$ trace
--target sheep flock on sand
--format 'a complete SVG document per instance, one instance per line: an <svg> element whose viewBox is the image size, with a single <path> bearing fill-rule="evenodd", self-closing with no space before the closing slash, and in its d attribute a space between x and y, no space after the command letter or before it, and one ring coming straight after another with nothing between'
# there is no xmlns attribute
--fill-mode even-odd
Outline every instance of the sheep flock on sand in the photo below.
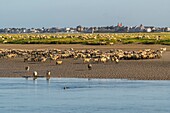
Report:
<svg viewBox="0 0 170 113"><path fill-rule="evenodd" d="M157 59L161 58L163 54L166 50L166 48L161 48L158 50L147 49L135 51L124 51L120 49L113 49L103 52L105 51L94 49L89 49L75 50L72 48L64 50L56 49L41 49L31 50L13 49L0 49L0 56L1 60L2 58L6 59L19 57L23 58L23 61L26 62L45 62L49 60L50 62L55 61L56 63L56 65L60 65L63 63L62 59L71 58L75 60L78 59L82 59L82 62L85 63L105 63L110 61L113 62L117 63L121 60L132 60L151 59Z"/></svg>
<svg viewBox="0 0 170 113"><path fill-rule="evenodd" d="M92 64L104 64L108 62L112 62L116 64L120 63L122 59L123 60L134 60L153 59L160 59L163 55L163 54L166 50L166 48L161 48L157 50L147 49L131 51L126 51L119 49L111 49L103 51L98 49L75 49L72 48L63 50L59 49L37 49L33 50L19 49L0 49L0 59L3 60L8 59L12 59L10 60L17 58L23 59L23 63L24 61L27 65L28 62L37 62L41 63L48 62L53 62L57 65L61 65L63 64L65 60L62 59L69 59L73 61L74 63L74 61L79 59L82 63L82 64L87 65L87 69L90 70L94 69L93 68ZM38 72L34 70L34 71L31 77L35 80L36 79L39 77ZM48 70L47 69L46 75L46 79L49 80L51 76L51 72ZM31 67L27 66L25 68L25 72L28 73ZM25 76L25 78L27 78L31 76Z"/></svg>

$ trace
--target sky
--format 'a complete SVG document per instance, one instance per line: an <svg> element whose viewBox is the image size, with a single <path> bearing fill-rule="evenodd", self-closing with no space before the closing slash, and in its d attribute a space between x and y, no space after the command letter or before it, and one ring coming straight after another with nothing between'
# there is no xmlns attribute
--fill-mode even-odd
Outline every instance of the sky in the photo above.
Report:
<svg viewBox="0 0 170 113"><path fill-rule="evenodd" d="M119 22L122 22L126 26L134 26L142 24L150 26L151 25L161 27L166 27L164 26L170 27L170 0L0 0L0 28L15 27L21 27L30 28L34 27L38 28L45 27L75 27L78 25L87 26L108 26L115 25Z"/></svg>

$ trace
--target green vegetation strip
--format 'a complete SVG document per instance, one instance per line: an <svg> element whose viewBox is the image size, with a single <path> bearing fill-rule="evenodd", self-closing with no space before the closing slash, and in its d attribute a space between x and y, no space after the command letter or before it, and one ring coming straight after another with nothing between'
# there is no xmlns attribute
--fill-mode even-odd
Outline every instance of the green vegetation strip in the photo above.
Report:
<svg viewBox="0 0 170 113"><path fill-rule="evenodd" d="M103 33L99 34L0 34L0 43L7 44L76 44L95 45L112 45L117 43L128 44L155 44L170 45L170 33L166 33L168 32L164 33L122 33L118 34L114 33L110 34Z"/></svg>

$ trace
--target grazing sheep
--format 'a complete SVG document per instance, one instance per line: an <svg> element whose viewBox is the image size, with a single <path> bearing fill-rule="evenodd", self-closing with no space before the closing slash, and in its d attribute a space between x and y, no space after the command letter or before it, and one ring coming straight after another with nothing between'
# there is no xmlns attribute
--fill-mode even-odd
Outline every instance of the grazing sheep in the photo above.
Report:
<svg viewBox="0 0 170 113"><path fill-rule="evenodd" d="M45 49L31 50L13 49L0 49L0 58L9 58L20 57L24 58L24 62L30 61L31 62L45 62L49 57L50 61L52 60L56 61L56 66L57 65L61 65L63 62L60 60L59 59L66 58L83 59L84 64L85 63L89 63L90 61L94 61L92 62L96 63L100 62L105 63L108 61L110 61L118 63L120 59L121 61L122 59L126 60L131 59L131 60L148 59L160 58L162 57L162 53L166 51L167 49L164 47L156 51L154 50L148 49L136 51L124 51L120 49L115 49L109 50L105 52L100 50L93 49L75 50L73 48L66 50L53 49L43 50ZM55 60L57 60L58 59L58 61ZM26 68L25 70L27 70Z"/></svg>
<svg viewBox="0 0 170 113"><path fill-rule="evenodd" d="M99 58L94 58L93 61L94 62L98 63L99 62Z"/></svg>
<svg viewBox="0 0 170 113"><path fill-rule="evenodd" d="M114 44L115 43L111 42L109 44L110 46Z"/></svg>
<svg viewBox="0 0 170 113"><path fill-rule="evenodd" d="M63 62L61 60L59 61L60 60L56 61L56 65L61 65Z"/></svg>
<svg viewBox="0 0 170 113"><path fill-rule="evenodd" d="M115 62L118 63L119 63L119 59L116 59Z"/></svg>
<svg viewBox="0 0 170 113"><path fill-rule="evenodd" d="M153 54L149 54L148 57L150 59L154 59L155 57L155 55Z"/></svg>
<svg viewBox="0 0 170 113"><path fill-rule="evenodd" d="M139 54L136 53L132 55L132 58L136 60L140 59L139 58Z"/></svg>
<svg viewBox="0 0 170 113"><path fill-rule="evenodd" d="M91 59L92 58L84 58L83 61L85 63L89 63Z"/></svg>
<svg viewBox="0 0 170 113"><path fill-rule="evenodd" d="M17 56L16 54L9 54L8 53L7 58L13 58Z"/></svg>
<svg viewBox="0 0 170 113"><path fill-rule="evenodd" d="M104 57L103 56L100 60L102 63L106 63L107 61L108 60Z"/></svg>
<svg viewBox="0 0 170 113"><path fill-rule="evenodd" d="M162 57L162 53L158 52L156 54L156 58L160 59Z"/></svg>
<svg viewBox="0 0 170 113"><path fill-rule="evenodd" d="M57 55L55 56L51 56L50 59L55 61L60 57Z"/></svg>
<svg viewBox="0 0 170 113"><path fill-rule="evenodd" d="M119 53L117 53L116 56L120 59L122 59L124 56L123 52Z"/></svg>
<svg viewBox="0 0 170 113"><path fill-rule="evenodd" d="M146 53L147 52L151 51L151 49L145 49Z"/></svg>
<svg viewBox="0 0 170 113"><path fill-rule="evenodd" d="M143 59L147 59L147 55L145 54L141 54L141 58Z"/></svg>
<svg viewBox="0 0 170 113"><path fill-rule="evenodd" d="M167 50L165 46L164 48L159 49L164 52Z"/></svg>
<svg viewBox="0 0 170 113"><path fill-rule="evenodd" d="M113 63L115 61L114 57L112 57L110 58Z"/></svg>
<svg viewBox="0 0 170 113"><path fill-rule="evenodd" d="M76 54L74 57L74 60L77 60L78 58L78 56Z"/></svg>
<svg viewBox="0 0 170 113"><path fill-rule="evenodd" d="M116 57L114 57L114 59L115 63L119 63L119 59Z"/></svg>
<svg viewBox="0 0 170 113"><path fill-rule="evenodd" d="M48 58L42 57L38 60L41 62L45 62L47 59Z"/></svg>
<svg viewBox="0 0 170 113"><path fill-rule="evenodd" d="M25 57L24 60L24 62L27 62L29 59L29 57Z"/></svg>

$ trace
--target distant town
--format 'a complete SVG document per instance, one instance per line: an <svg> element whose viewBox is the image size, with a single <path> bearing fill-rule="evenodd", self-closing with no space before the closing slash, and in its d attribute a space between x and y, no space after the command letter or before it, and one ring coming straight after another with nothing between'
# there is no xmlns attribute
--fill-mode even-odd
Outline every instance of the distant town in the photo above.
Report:
<svg viewBox="0 0 170 113"><path fill-rule="evenodd" d="M10 34L15 33L13 34L18 33L128 33L145 32L170 32L170 27L161 27L149 26L145 26L141 24L142 25L130 27L129 26L125 26L121 23L119 23L115 26L98 27L84 27L80 25L74 28L72 27L60 28L56 27L46 28L42 27L44 28L28 28L30 29L26 28L2 28L0 29L0 33L12 33Z"/></svg>

